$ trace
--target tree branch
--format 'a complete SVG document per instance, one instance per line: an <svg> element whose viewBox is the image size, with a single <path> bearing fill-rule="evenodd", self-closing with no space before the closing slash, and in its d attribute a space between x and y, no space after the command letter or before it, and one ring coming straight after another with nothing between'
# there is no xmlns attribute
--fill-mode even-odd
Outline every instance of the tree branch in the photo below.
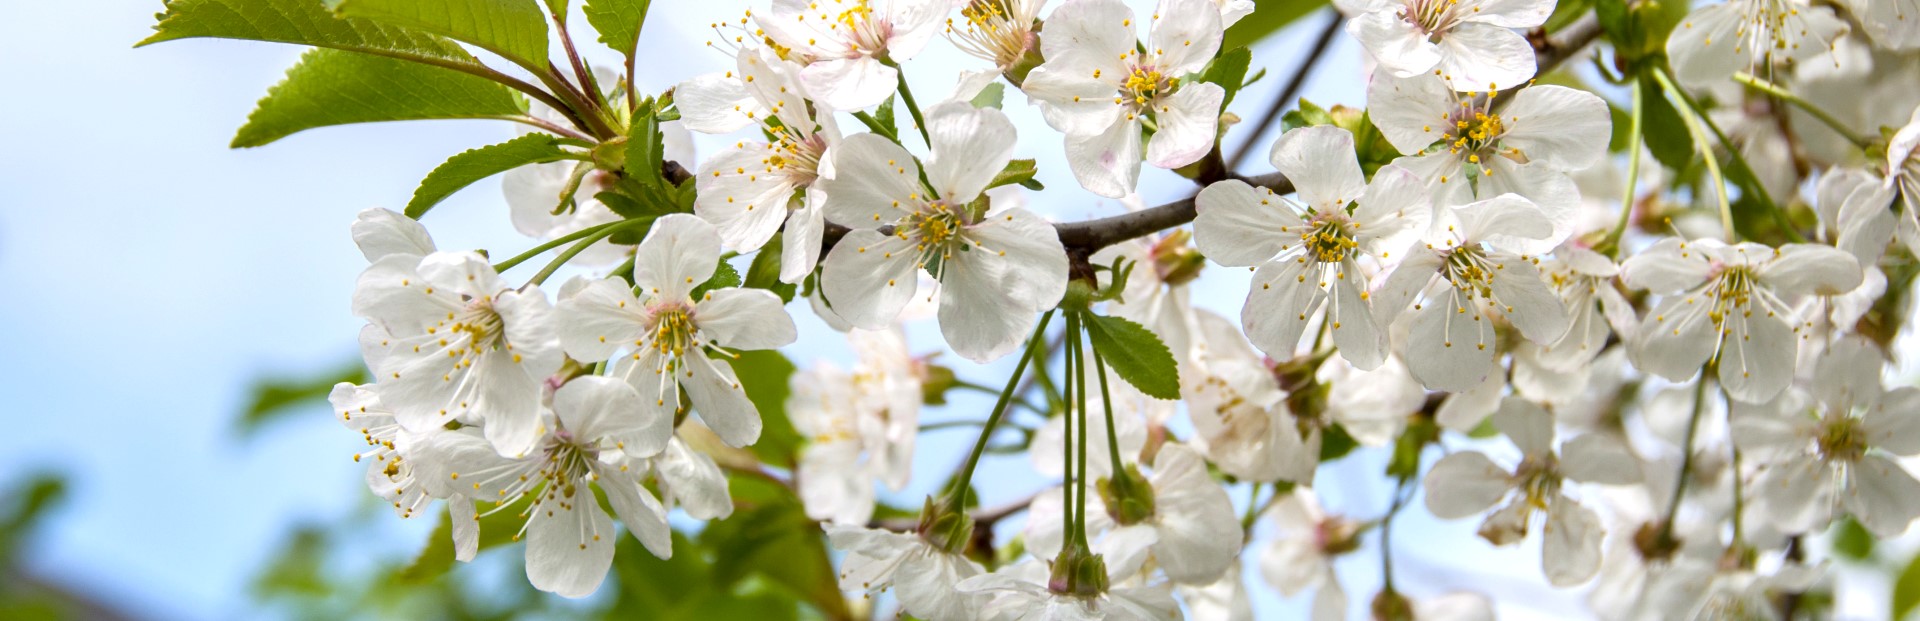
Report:
<svg viewBox="0 0 1920 621"><path fill-rule="evenodd" d="M1319 64L1319 60L1330 48L1335 34L1340 31L1345 19L1344 15L1336 9L1328 9L1329 18L1292 77L1254 125L1244 142L1227 161L1227 169L1237 169L1247 156L1256 150L1258 142L1272 124L1295 98L1314 68Z"/></svg>

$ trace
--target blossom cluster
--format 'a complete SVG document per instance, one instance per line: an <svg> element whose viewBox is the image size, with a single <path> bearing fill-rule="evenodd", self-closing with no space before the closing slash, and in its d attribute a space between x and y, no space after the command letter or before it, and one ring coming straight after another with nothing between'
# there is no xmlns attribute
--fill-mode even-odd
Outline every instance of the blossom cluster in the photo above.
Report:
<svg viewBox="0 0 1920 621"><path fill-rule="evenodd" d="M484 252L439 249L419 221L385 209L362 211L350 230L368 262L352 297L371 383L338 385L330 399L341 422L366 440L367 484L406 519L444 499L459 560L479 553L483 515L514 515L532 585L568 597L592 595L609 573L621 528L661 559L675 553L669 513L716 521L734 512L733 478L748 473L787 485L836 552L840 586L921 619L1251 619L1242 558L1283 595L1312 591L1314 619L1346 619L1353 607L1334 564L1371 545L1389 558L1394 517L1414 505L1443 520L1473 520L1490 546L1538 540L1540 576L1552 587L1592 585L1588 601L1601 618L1771 618L1808 591L1832 587L1804 542L1842 521L1891 539L1920 517L1920 486L1905 464L1920 451L1920 389L1890 381L1920 241L1920 88L1889 87L1873 98L1834 92L1878 74L1920 76L1920 9L1910 0L1730 0L1699 6L1649 43L1650 2L1560 18L1554 0L1339 0L1340 22L1369 58L1364 107L1298 110L1268 152L1274 174L1238 175L1220 155L1247 72L1226 70L1225 29L1257 12L1249 0L1161 0L1144 15L1119 0L779 0L714 29L733 69L695 77L644 103L618 75L574 85L633 127L650 111L657 130L598 137L579 111L533 105L529 133L597 145L507 173L514 227L567 253L532 279L515 285ZM1029 148L1060 149L1079 192L1136 202L1143 162L1199 182L1187 216L1125 235L1042 216ZM935 361L943 351L970 362L1019 361L960 474L949 482L913 471L922 413L957 381ZM801 437L792 464L751 463L773 405L749 398L743 353L784 348L798 339L793 307L846 334L853 362L814 362L788 379L780 419ZM973 466L1016 406L1038 418L1019 448L1050 487L1002 511L977 506ZM1390 509L1335 513L1316 492L1327 464L1357 449L1389 453ZM1396 590L1390 562L1366 610L1379 619L1488 619L1502 593L1459 592L1415 599ZM944 42L975 58L950 97L921 108L903 77L916 53ZM1545 74L1605 32L1614 63L1593 70L1621 88L1586 88L1577 74ZM603 148L649 137L682 177L607 161ZM1248 289L1236 319L1193 303L1199 277L1238 282ZM618 203L641 181L690 192L685 201L640 216ZM1021 92L1051 133L1021 132L990 88ZM882 497L932 488L917 522L878 518ZM909 348L908 327L932 320L944 342L933 352ZM728 136L730 147L695 158L688 133ZM1034 407L1017 381L1030 364L1047 402ZM1119 225L1182 209L1178 203L1117 216ZM544 281L568 261L588 271L550 288ZM729 260L749 256L755 277L742 280Z"/></svg>

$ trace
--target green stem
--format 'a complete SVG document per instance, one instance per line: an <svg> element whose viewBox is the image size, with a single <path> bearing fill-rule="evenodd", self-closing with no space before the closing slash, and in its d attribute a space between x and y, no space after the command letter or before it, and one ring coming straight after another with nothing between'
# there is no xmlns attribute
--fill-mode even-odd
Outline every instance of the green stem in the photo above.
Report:
<svg viewBox="0 0 1920 621"><path fill-rule="evenodd" d="M1261 482L1255 481L1250 484L1250 488L1247 507L1241 520L1241 524L1243 532L1247 532L1251 530L1253 524L1258 514L1258 504Z"/></svg>
<svg viewBox="0 0 1920 621"><path fill-rule="evenodd" d="M1670 87L1675 96L1682 100L1695 119L1704 125L1727 150L1735 171L1741 173L1752 183L1744 189L1762 203L1762 207L1769 212L1781 230L1795 243L1804 243L1808 241L1791 222L1786 213L1785 208L1775 201L1765 187L1760 184L1758 176L1741 152L1715 122L1703 112L1698 102L1687 93L1673 84L1662 67L1655 75L1662 78L1663 84Z"/></svg>
<svg viewBox="0 0 1920 621"><path fill-rule="evenodd" d="M1394 499L1387 514L1381 519L1381 557L1383 581L1383 591L1394 592L1391 538L1392 521L1412 495L1410 489L1414 482L1413 477L1401 477L1396 486Z"/></svg>
<svg viewBox="0 0 1920 621"><path fill-rule="evenodd" d="M955 481L951 504L953 511L964 511L966 494L973 474L992 434L1003 417L1013 392L1039 348L1038 343L1044 342L1045 331L1054 313L1050 311L1043 315L1030 338L1029 354L1021 357L1014 372L984 425L981 433L967 459L959 476Z"/></svg>
<svg viewBox="0 0 1920 621"><path fill-rule="evenodd" d="M998 395L1002 390L982 385L964 381L955 381L952 388L961 389L988 394ZM1023 408L1030 412L1044 416L1049 415L1049 411L1033 404L1022 398L1016 396L1011 402L1012 405Z"/></svg>
<svg viewBox="0 0 1920 621"><path fill-rule="evenodd" d="M1630 130L1628 134L1628 164L1620 216L1615 226L1604 239L1601 245L1606 251L1609 257L1619 257L1619 243L1629 225L1636 200L1637 188L1637 180L1640 164L1643 139L1642 133L1644 112L1644 90L1640 80L1631 80L1632 110L1630 116Z"/></svg>
<svg viewBox="0 0 1920 621"><path fill-rule="evenodd" d="M1078 485L1076 490L1078 511L1074 529L1075 540L1083 550L1089 545L1086 531L1087 511L1086 494L1090 482L1087 476L1088 430L1086 401L1085 360L1081 337L1081 318L1077 312L1068 312L1068 353L1072 362L1067 381L1074 385L1075 409L1078 415L1077 480Z"/></svg>
<svg viewBox="0 0 1920 621"><path fill-rule="evenodd" d="M899 143L899 139L896 132L891 128L887 127L869 113L862 111L858 111L851 113L855 118L865 124L871 132L875 133L887 138L895 143Z"/></svg>
<svg viewBox="0 0 1920 621"><path fill-rule="evenodd" d="M922 432L934 431L953 428L963 428L984 426L987 421L965 420L953 420L923 424L917 428ZM1024 433L1032 431L1021 425L1006 423L1006 427L1022 431Z"/></svg>
<svg viewBox="0 0 1920 621"><path fill-rule="evenodd" d="M901 101L905 104L923 140L931 150L932 145L923 115L910 89L903 70L890 60L885 60L885 64L895 69L898 80L898 91L901 97Z"/></svg>
<svg viewBox="0 0 1920 621"><path fill-rule="evenodd" d="M623 220L619 221L590 226L548 241L534 247L522 253L494 265L494 269L498 272L504 272L535 256L562 245L609 229L643 220Z"/></svg>
<svg viewBox="0 0 1920 621"><path fill-rule="evenodd" d="M1730 202L1727 195L1726 181L1715 155L1712 151L1699 113L1690 100L1668 77L1665 72L1656 70L1653 75L1670 98L1677 100L1680 115L1685 124L1696 150L1700 154L1712 180L1726 240L1730 243L1737 241L1733 221ZM1736 149L1731 144L1722 141L1731 153Z"/></svg>
<svg viewBox="0 0 1920 621"><path fill-rule="evenodd" d="M530 284L541 285L556 271L562 266L594 244L611 235L617 231L618 226L604 226L593 233L584 237L564 251L529 280ZM612 224L629 224L635 222L652 222L649 218L640 220L628 220Z"/></svg>
<svg viewBox="0 0 1920 621"><path fill-rule="evenodd" d="M1733 80L1756 90L1778 98L1804 110L1856 146L1864 150L1870 141L1856 133L1837 118L1825 110L1771 82L1743 72L1735 72L1732 76Z"/></svg>
<svg viewBox="0 0 1920 621"><path fill-rule="evenodd" d="M1682 448L1683 454L1681 468L1670 500L1665 519L1661 525L1656 541L1658 545L1664 546L1673 543L1672 536L1680 505L1688 484L1693 466L1693 446L1701 417L1705 407L1705 388L1707 381L1704 370L1694 392L1693 410L1684 436Z"/></svg>
<svg viewBox="0 0 1920 621"><path fill-rule="evenodd" d="M1118 444L1116 427L1103 357L1097 346L1089 342L1089 349L1091 350L1100 389L1107 428L1107 436L1110 453L1110 462L1112 471L1117 473L1122 470L1123 464ZM1080 381L1084 382L1084 376Z"/></svg>

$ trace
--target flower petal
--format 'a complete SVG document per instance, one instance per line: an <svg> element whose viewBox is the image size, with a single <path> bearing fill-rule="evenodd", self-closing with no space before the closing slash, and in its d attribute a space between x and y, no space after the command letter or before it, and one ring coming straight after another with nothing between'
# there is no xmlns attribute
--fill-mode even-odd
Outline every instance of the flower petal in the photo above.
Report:
<svg viewBox="0 0 1920 621"><path fill-rule="evenodd" d="M1154 102L1158 129L1147 144L1146 159L1156 167L1171 169L1183 167L1198 161L1213 149L1218 133L1218 123L1225 92L1220 86L1211 83L1197 82L1184 86L1167 98Z"/></svg>
<svg viewBox="0 0 1920 621"><path fill-rule="evenodd" d="M1367 183L1356 158L1346 156L1354 152L1353 134L1342 128L1334 126L1313 126L1293 129L1285 133L1274 145L1270 154L1270 160L1274 167L1292 181L1300 198L1311 208L1322 212L1344 208L1347 203L1360 199L1367 189Z"/></svg>
<svg viewBox="0 0 1920 621"><path fill-rule="evenodd" d="M1118 118L1098 134L1081 135L1069 133L1066 142L1067 159L1076 179L1085 189L1098 195L1110 198L1120 198L1134 191L1141 162L1140 121Z"/></svg>
<svg viewBox="0 0 1920 621"><path fill-rule="evenodd" d="M611 566L615 545L613 524L585 486L579 486L573 497L550 499L536 506L527 526L526 567L529 582L537 589L572 598L586 597L598 589Z"/></svg>
<svg viewBox="0 0 1920 621"><path fill-rule="evenodd" d="M1239 180L1226 180L1212 184L1201 190L1195 200L1197 216L1194 221L1194 245L1211 260L1224 266L1237 267L1258 265L1275 257L1287 246L1290 232L1303 225L1298 213L1282 198L1265 188L1258 188Z"/></svg>
<svg viewBox="0 0 1920 621"><path fill-rule="evenodd" d="M1425 478L1425 502L1430 512L1436 517L1443 519L1455 519L1477 514L1492 506L1507 494L1511 486L1511 478L1505 470L1497 466L1483 454L1475 451L1460 451L1448 455L1434 464Z"/></svg>
<svg viewBox="0 0 1920 621"><path fill-rule="evenodd" d="M917 207L914 197L921 195L918 165L910 154L898 145L876 134L867 133L850 136L829 148L823 158L822 177L815 185L833 198L825 203L826 219L854 228L875 228L898 220Z"/></svg>
<svg viewBox="0 0 1920 621"><path fill-rule="evenodd" d="M1011 159L1015 145L1015 129L1003 112L992 108L976 108L966 102L949 102L935 107L927 113L928 131L932 144L926 163L926 176L942 199L955 204L972 203Z"/></svg>
<svg viewBox="0 0 1920 621"><path fill-rule="evenodd" d="M779 297L768 290L730 287L708 292L703 300L695 305L693 319L699 334L707 339L709 343L730 350L756 350L773 349L791 344L797 339L797 331L791 318L783 308Z"/></svg>
<svg viewBox="0 0 1920 621"><path fill-rule="evenodd" d="M713 226L696 216L689 214L672 214L658 218L636 251L633 276L636 286L652 295L668 300L687 300L690 291L713 276L720 256L721 241Z"/></svg>
<svg viewBox="0 0 1920 621"><path fill-rule="evenodd" d="M841 239L824 260L820 289L837 314L857 327L878 329L890 324L913 297L918 285L917 253L911 241L869 230L854 230Z"/></svg>

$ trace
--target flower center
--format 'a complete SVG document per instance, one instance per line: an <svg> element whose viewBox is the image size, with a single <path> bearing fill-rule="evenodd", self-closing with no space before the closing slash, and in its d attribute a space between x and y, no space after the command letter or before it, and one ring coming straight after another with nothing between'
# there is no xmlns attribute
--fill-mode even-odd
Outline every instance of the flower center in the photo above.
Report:
<svg viewBox="0 0 1920 621"><path fill-rule="evenodd" d="M455 323L448 329L455 333L467 335L468 345L466 353L476 355L495 350L505 345L504 330L504 321L493 306L493 299L489 296L470 300L468 306L457 315Z"/></svg>
<svg viewBox="0 0 1920 621"><path fill-rule="evenodd" d="M1400 14L1402 18L1411 23L1421 32L1429 35L1429 41L1437 43L1440 35L1458 21L1453 11L1459 0L1410 0Z"/></svg>
<svg viewBox="0 0 1920 621"><path fill-rule="evenodd" d="M1868 446L1868 435L1860 424L1860 419L1851 416L1839 415L1824 422L1820 428L1815 440L1819 454L1823 460L1831 462L1854 462L1865 456Z"/></svg>
<svg viewBox="0 0 1920 621"><path fill-rule="evenodd" d="M1713 299L1709 315L1716 326L1721 325L1733 312L1739 312L1743 316L1751 312L1748 308L1751 301L1756 282L1755 275L1750 268L1743 266L1724 267L1708 290Z"/></svg>
<svg viewBox="0 0 1920 621"><path fill-rule="evenodd" d="M570 504L579 491L578 486L590 473L590 462L597 458L598 450L582 443L569 432L563 429L558 430L547 439L542 449L545 459L541 469L541 479L548 484L544 491L537 497L537 502L557 501L570 510ZM594 502L590 493L587 502Z"/></svg>
<svg viewBox="0 0 1920 621"><path fill-rule="evenodd" d="M886 43L891 33L891 24L887 19L876 18L868 0L859 0L855 5L841 12L829 27L835 30L844 29L851 56L855 58L877 54L885 51Z"/></svg>
<svg viewBox="0 0 1920 621"><path fill-rule="evenodd" d="M652 310L653 347L659 352L668 356L677 357L694 348L696 344L694 336L695 328L692 318L691 310L683 302L669 302L655 306Z"/></svg>
<svg viewBox="0 0 1920 621"><path fill-rule="evenodd" d="M920 265L936 279L940 279L945 261L951 258L955 248L966 249L961 235L967 223L960 208L943 200L939 200L927 204L920 210L909 216L900 230L900 235L910 235L916 242L916 250L920 256Z"/></svg>
<svg viewBox="0 0 1920 621"><path fill-rule="evenodd" d="M775 134L778 139L774 146L774 151L764 161L768 173L783 176L796 186L810 185L817 178L820 159L826 148L825 138L817 133L798 135L791 128L784 127Z"/></svg>
<svg viewBox="0 0 1920 621"><path fill-rule="evenodd" d="M1150 64L1132 66L1130 72L1122 85L1119 104L1130 100L1134 108L1143 108L1160 96L1169 94L1179 87L1179 78L1162 74L1156 67Z"/></svg>
<svg viewBox="0 0 1920 621"><path fill-rule="evenodd" d="M1014 7L1008 7L1009 0L973 0L960 12L966 23L958 29L951 17L947 21L947 33L959 48L971 55L990 61L1002 68L1011 67L1026 54L1032 41L1030 33L1034 19L1031 14L1022 14Z"/></svg>
<svg viewBox="0 0 1920 621"><path fill-rule="evenodd" d="M1324 556L1332 557L1358 550L1361 544L1359 536L1359 524L1351 520L1339 517L1329 517L1319 522L1316 526L1315 533L1316 541Z"/></svg>
<svg viewBox="0 0 1920 621"><path fill-rule="evenodd" d="M1516 487L1522 492L1527 503L1538 510L1546 510L1549 500L1558 494L1562 481L1561 477L1557 470L1557 460L1550 455L1526 458L1516 469L1515 478L1519 483Z"/></svg>
<svg viewBox="0 0 1920 621"><path fill-rule="evenodd" d="M1470 245L1464 245L1449 252L1443 268L1447 278L1455 289L1483 298L1492 298L1491 286L1494 273L1498 270L1478 247Z"/></svg>
<svg viewBox="0 0 1920 621"><path fill-rule="evenodd" d="M1493 113L1485 106L1477 105L1478 96L1459 101L1459 108L1449 117L1445 138L1446 147L1450 154L1459 155L1464 153L1468 162L1474 164L1482 164L1482 155L1491 156L1500 152L1497 143L1507 130L1500 115ZM1516 148L1505 154L1517 161L1525 162L1525 155Z"/></svg>
<svg viewBox="0 0 1920 621"><path fill-rule="evenodd" d="M1311 222L1314 226L1307 232L1302 234L1302 242L1312 257L1323 263L1337 263L1352 257L1357 249L1357 244L1349 230L1350 222L1344 215L1331 213L1321 213L1314 216Z"/></svg>

